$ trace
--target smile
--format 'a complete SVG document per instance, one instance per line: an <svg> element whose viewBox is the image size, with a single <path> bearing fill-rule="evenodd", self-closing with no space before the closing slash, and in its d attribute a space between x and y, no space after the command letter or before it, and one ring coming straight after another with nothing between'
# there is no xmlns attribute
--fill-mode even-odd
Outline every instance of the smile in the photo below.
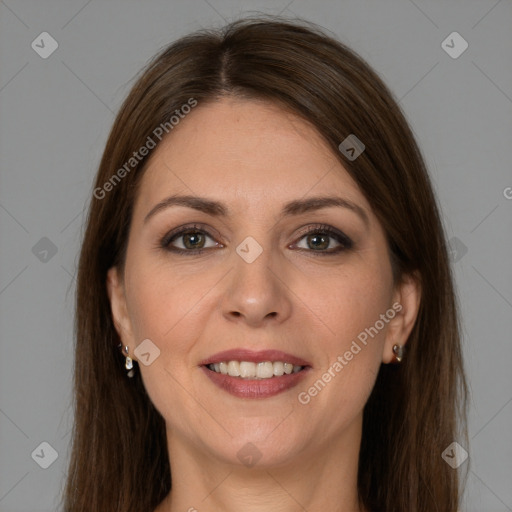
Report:
<svg viewBox="0 0 512 512"><path fill-rule="evenodd" d="M281 376L286 374L287 375L301 371L305 367L286 362L278 361L273 362L269 361L256 362L244 361L233 361L225 361L208 365L209 369L216 372L233 377L238 377L242 379L268 379Z"/></svg>
<svg viewBox="0 0 512 512"><path fill-rule="evenodd" d="M295 387L309 372L312 368L309 362L293 355L281 351L273 350L254 351L240 348L219 353L199 363L201 368L210 381L223 390L239 398L255 398L259 399L271 397Z"/></svg>

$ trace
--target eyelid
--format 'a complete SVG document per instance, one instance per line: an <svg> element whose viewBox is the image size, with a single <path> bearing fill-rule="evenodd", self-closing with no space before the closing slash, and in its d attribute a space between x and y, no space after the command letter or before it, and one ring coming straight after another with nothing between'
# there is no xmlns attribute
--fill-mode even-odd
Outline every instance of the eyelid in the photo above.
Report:
<svg viewBox="0 0 512 512"><path fill-rule="evenodd" d="M327 224L318 224L314 225L309 225L303 229L296 235L297 239L296 243L309 234L322 233L326 234L332 238L336 238L338 242L341 246L341 250L348 250L353 248L354 244L352 239L342 231ZM320 254L334 254L338 252L337 250L325 251L319 251L309 250L309 252Z"/></svg>
<svg viewBox="0 0 512 512"><path fill-rule="evenodd" d="M330 225L322 223L318 223L314 224L308 224L304 227L300 228L296 236L301 236L301 237L310 233L319 232L326 232L336 234L342 238L346 238L350 242L350 238L342 231Z"/></svg>
<svg viewBox="0 0 512 512"><path fill-rule="evenodd" d="M212 239L217 238L221 238L221 236L211 227L201 223L191 223L180 226L166 233L161 239L160 246L164 248L169 245L171 240L178 235L182 235L189 231L196 231L201 232ZM192 252L191 250L186 252Z"/></svg>
<svg viewBox="0 0 512 512"><path fill-rule="evenodd" d="M217 238L221 238L219 234L213 235L210 231L217 232L212 227L199 223L193 223L177 227L164 235L160 240L159 247L178 254L198 254L204 251L218 247L224 247L223 243L215 240ZM327 251L318 251L299 248L298 250L312 253L329 255L338 253L353 248L354 242L345 233L338 229L326 224L309 224L299 230L295 237L295 241L287 247L293 246L303 238L310 234L320 233L327 234L329 237L337 239L338 244L340 244L338 248ZM210 247L187 250L175 247L169 248L173 238L179 238L189 232L196 232L200 232L216 242L216 247Z"/></svg>

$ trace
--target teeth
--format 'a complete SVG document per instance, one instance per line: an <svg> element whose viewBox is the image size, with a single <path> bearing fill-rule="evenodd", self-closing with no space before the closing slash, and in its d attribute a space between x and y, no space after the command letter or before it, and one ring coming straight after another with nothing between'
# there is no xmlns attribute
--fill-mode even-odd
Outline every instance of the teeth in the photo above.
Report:
<svg viewBox="0 0 512 512"><path fill-rule="evenodd" d="M260 362L257 364L256 371L256 377L262 379L266 378L270 378L274 376L273 363L269 362Z"/></svg>
<svg viewBox="0 0 512 512"><path fill-rule="evenodd" d="M244 361L225 361L208 365L209 369L218 373L235 377L239 377L245 379L266 379L285 374L297 373L303 369L303 367L280 361L273 362L267 361L257 363Z"/></svg>
<svg viewBox="0 0 512 512"><path fill-rule="evenodd" d="M220 373L224 374L228 374L228 364L225 362L221 362L219 365L220 369ZM215 371L217 371L216 369Z"/></svg>
<svg viewBox="0 0 512 512"><path fill-rule="evenodd" d="M228 364L228 374L231 376L240 376L240 366L239 362L235 361L230 361Z"/></svg>
<svg viewBox="0 0 512 512"><path fill-rule="evenodd" d="M273 371L274 375L279 376L283 375L284 373L284 363L280 362L274 362L273 365Z"/></svg>
<svg viewBox="0 0 512 512"><path fill-rule="evenodd" d="M240 373L240 377L245 378L255 377L256 375L256 364L253 362L241 362L239 363Z"/></svg>

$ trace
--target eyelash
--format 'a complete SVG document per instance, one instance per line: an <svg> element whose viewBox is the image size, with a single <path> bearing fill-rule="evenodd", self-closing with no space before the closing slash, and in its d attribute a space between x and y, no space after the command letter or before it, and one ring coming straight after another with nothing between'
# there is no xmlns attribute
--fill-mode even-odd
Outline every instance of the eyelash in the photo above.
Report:
<svg viewBox="0 0 512 512"><path fill-rule="evenodd" d="M336 255L342 252L352 249L353 245L353 241L344 233L324 224L309 227L307 230L301 232L299 236L299 241L306 236L314 234L323 235L327 235L335 239L340 245L339 247L325 251L317 251L309 249L297 249L299 250L309 252L316 256L321 256ZM161 240L159 246L167 251L180 255L199 255L210 249L214 249L214 247L195 249L182 249L170 246L171 242L186 234L202 233L213 239L212 235L200 225L194 224L195 225L182 227L178 231L174 230L166 234Z"/></svg>

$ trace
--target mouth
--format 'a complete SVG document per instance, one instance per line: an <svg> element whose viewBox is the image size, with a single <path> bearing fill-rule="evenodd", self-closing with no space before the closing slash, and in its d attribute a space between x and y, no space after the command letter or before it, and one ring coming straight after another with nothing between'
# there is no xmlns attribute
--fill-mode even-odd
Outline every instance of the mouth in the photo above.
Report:
<svg viewBox="0 0 512 512"><path fill-rule="evenodd" d="M269 361L252 362L250 361L238 361L233 360L229 361L223 361L219 363L213 363L206 366L209 370L225 375L242 379L252 379L259 380L272 378L299 372L303 370L306 366L294 365L291 363L280 361L273 362Z"/></svg>
<svg viewBox="0 0 512 512"><path fill-rule="evenodd" d="M242 398L266 398L288 390L297 385L305 376L312 367L308 362L295 356L279 351L272 350L255 352L244 349L237 349L219 353L201 362L200 365L208 378L220 388L235 396Z"/></svg>

